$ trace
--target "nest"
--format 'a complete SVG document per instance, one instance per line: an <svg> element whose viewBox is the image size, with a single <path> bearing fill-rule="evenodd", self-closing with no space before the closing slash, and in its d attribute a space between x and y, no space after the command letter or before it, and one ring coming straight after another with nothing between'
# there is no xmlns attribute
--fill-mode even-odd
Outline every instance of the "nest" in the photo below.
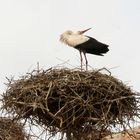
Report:
<svg viewBox="0 0 140 140"><path fill-rule="evenodd" d="M29 138L25 133L22 125L16 122L15 122L12 120L8 118L0 117L0 140L28 140Z"/></svg>
<svg viewBox="0 0 140 140"><path fill-rule="evenodd" d="M40 125L44 125L51 132L62 132L67 134L67 138L71 138L75 137L76 139L89 136L95 137L92 132L95 134L99 134L100 139L104 133L108 132L108 128L113 125L114 126L120 124L123 126L129 125L129 121L134 119L135 116L138 116L138 100L135 92L132 91L131 88L122 83L121 81L113 77L110 73L106 74L102 74L100 70L84 71L65 69L55 69L51 68L45 71L43 70L34 71L23 76L17 80L10 79L7 85L9 87L4 94L3 92L3 108L7 110L10 113L16 114L20 118L26 118L31 119L35 121Z"/></svg>

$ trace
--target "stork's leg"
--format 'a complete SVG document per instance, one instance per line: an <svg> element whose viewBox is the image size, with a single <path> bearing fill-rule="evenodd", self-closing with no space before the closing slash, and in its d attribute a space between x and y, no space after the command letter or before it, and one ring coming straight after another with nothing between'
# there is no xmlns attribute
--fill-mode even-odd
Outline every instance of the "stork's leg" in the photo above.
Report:
<svg viewBox="0 0 140 140"><path fill-rule="evenodd" d="M79 50L80 54L81 66L81 72L82 70L82 62L83 64L82 52L83 51Z"/></svg>
<svg viewBox="0 0 140 140"><path fill-rule="evenodd" d="M86 52L83 52L85 58L86 64L86 70L88 70L88 61L86 56Z"/></svg>

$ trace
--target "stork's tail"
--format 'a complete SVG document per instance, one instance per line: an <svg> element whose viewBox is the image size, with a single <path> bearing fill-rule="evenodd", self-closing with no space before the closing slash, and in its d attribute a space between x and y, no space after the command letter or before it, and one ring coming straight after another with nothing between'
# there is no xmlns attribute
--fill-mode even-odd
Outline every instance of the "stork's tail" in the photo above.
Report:
<svg viewBox="0 0 140 140"><path fill-rule="evenodd" d="M109 51L109 47L108 49L109 45L104 44L100 44L100 46L95 47L97 48L87 50L87 53L89 53L97 55L103 56L103 54L107 53Z"/></svg>
<svg viewBox="0 0 140 140"><path fill-rule="evenodd" d="M109 50L108 46L109 48L109 45L103 44L102 46L101 53L107 53Z"/></svg>

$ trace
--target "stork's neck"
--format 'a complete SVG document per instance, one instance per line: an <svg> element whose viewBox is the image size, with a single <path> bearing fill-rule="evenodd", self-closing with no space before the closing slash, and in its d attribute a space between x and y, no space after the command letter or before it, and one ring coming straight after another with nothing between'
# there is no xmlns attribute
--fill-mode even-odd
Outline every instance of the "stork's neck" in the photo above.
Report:
<svg viewBox="0 0 140 140"><path fill-rule="evenodd" d="M72 47L74 47L83 43L89 40L89 38L88 37L83 35L74 34L72 35L61 36L60 40L64 43Z"/></svg>

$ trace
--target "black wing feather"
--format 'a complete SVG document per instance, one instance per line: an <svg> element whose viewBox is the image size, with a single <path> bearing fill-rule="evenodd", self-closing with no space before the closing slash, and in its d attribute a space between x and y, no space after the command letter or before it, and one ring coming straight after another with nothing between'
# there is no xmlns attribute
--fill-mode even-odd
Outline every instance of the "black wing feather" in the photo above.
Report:
<svg viewBox="0 0 140 140"><path fill-rule="evenodd" d="M109 46L103 43L102 43L91 37L87 36L89 39L89 40L83 43L76 46L75 47L75 48L86 52L87 53L89 53L97 55L103 55L103 54L108 52L110 50L108 48Z"/></svg>

